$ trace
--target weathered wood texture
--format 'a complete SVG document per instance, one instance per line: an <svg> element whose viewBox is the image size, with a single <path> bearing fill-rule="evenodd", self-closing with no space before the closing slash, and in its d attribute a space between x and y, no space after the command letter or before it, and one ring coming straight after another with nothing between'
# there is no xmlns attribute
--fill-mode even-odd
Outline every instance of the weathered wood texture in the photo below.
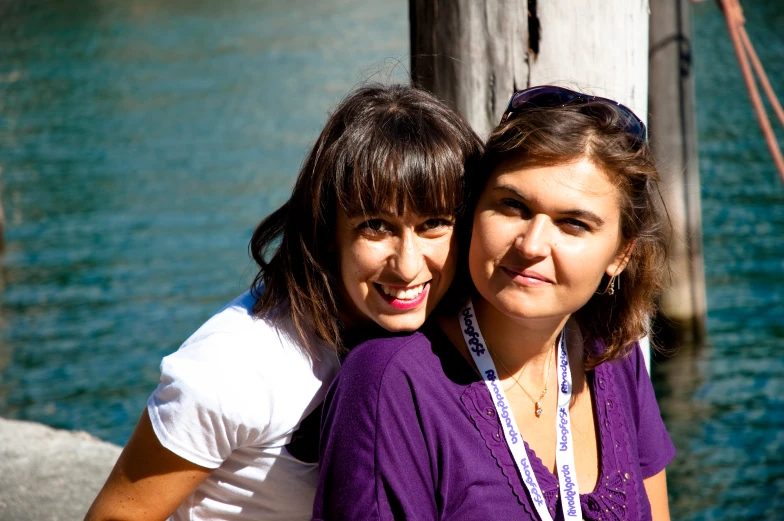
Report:
<svg viewBox="0 0 784 521"><path fill-rule="evenodd" d="M657 0L651 3L650 56L650 135L658 166L663 179L663 193L674 227L670 267L673 274L672 284L662 300L662 309L670 321L660 321L664 334L678 343L699 343L704 339L705 329L706 301L701 226L700 188L691 53L690 0Z"/></svg>
<svg viewBox="0 0 784 521"><path fill-rule="evenodd" d="M648 0L540 0L537 4L537 12L542 28L538 55L531 68L530 85L550 83L572 84L580 90L615 99L628 106L644 119L647 107L648 69Z"/></svg>
<svg viewBox="0 0 784 521"><path fill-rule="evenodd" d="M483 2L472 0L410 0L412 74L416 82L449 102L464 115L481 135L487 135L501 116L514 89L528 86L528 25L525 0L490 0Z"/></svg>
<svg viewBox="0 0 784 521"><path fill-rule="evenodd" d="M644 118L647 112L648 36L648 0L410 0L412 69L415 82L447 100L468 119L479 134L485 137L498 121L512 92L516 89L547 83L556 83L618 100L627 105Z"/></svg>

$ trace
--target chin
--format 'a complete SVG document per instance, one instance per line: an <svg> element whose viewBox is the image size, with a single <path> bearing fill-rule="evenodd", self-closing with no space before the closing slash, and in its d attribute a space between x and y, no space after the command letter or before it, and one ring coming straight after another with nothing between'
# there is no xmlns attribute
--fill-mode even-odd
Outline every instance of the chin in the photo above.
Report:
<svg viewBox="0 0 784 521"><path fill-rule="evenodd" d="M382 319L376 321L379 326L390 332L394 333L413 332L420 328L424 323L426 317L399 317L390 317L387 319Z"/></svg>
<svg viewBox="0 0 784 521"><path fill-rule="evenodd" d="M539 318L550 315L550 311L549 306L544 306L540 303L535 302L531 299L522 297L519 295L507 295L495 300L493 304L499 311L508 316L514 318L526 319L531 318Z"/></svg>

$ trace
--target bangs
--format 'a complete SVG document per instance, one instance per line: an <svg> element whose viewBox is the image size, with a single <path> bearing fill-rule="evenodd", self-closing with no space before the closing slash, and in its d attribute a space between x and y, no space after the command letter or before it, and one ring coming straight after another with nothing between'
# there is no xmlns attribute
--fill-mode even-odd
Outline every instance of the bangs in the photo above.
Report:
<svg viewBox="0 0 784 521"><path fill-rule="evenodd" d="M425 128L418 132L411 132L411 124L390 135L390 128L374 128L363 134L357 146L345 146L343 150L354 150L352 156L345 155L336 167L336 196L338 206L350 216L390 213L401 215L408 210L424 216L456 215L463 202L465 157L458 143L452 144L434 128Z"/></svg>

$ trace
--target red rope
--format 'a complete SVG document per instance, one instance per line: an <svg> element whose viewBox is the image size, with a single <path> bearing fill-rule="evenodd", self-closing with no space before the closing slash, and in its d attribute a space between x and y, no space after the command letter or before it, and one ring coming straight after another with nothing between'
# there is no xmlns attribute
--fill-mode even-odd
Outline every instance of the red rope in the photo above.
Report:
<svg viewBox="0 0 784 521"><path fill-rule="evenodd" d="M782 126L784 126L784 110L778 100L759 59L744 27L741 27L741 37L752 64L762 86Z"/></svg>
<svg viewBox="0 0 784 521"><path fill-rule="evenodd" d="M745 21L739 0L718 0L723 9L727 23L730 36L737 55L743 77L750 95L751 101L771 155L782 179L784 182L784 159L767 115L749 63L750 59L769 100L780 121L784 126L784 112L771 86L767 76L754 50L743 25Z"/></svg>

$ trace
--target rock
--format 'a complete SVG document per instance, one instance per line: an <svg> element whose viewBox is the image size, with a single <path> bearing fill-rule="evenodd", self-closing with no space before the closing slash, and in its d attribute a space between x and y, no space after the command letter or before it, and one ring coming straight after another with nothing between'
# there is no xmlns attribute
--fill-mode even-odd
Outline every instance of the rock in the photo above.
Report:
<svg viewBox="0 0 784 521"><path fill-rule="evenodd" d="M121 451L120 447L100 440L86 433L58 430L40 424L0 418L0 521L76 521L81 520L106 479Z"/></svg>

